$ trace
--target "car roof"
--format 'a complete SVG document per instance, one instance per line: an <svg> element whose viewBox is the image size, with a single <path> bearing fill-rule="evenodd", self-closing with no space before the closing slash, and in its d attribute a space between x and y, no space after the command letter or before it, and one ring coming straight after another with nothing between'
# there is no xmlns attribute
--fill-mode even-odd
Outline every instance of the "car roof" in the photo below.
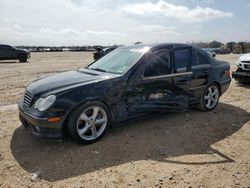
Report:
<svg viewBox="0 0 250 188"><path fill-rule="evenodd" d="M166 47L173 46L176 48L188 47L192 47L197 48L194 46L189 44L177 43L156 43L154 44L142 44L127 46L122 47L122 48L129 49L141 48L148 47L151 49L157 49Z"/></svg>
<svg viewBox="0 0 250 188"><path fill-rule="evenodd" d="M10 45L4 44L0 44L0 46L5 46L12 47Z"/></svg>
<svg viewBox="0 0 250 188"><path fill-rule="evenodd" d="M172 46L175 48L173 49L180 48L191 47L195 49L198 52L204 56L208 57L209 59L210 57L210 56L207 52L196 46L191 44L175 43L158 43L156 44L142 44L127 46L122 47L120 48L127 49L141 49L147 47L149 48L151 52L154 52L162 49L165 48Z"/></svg>

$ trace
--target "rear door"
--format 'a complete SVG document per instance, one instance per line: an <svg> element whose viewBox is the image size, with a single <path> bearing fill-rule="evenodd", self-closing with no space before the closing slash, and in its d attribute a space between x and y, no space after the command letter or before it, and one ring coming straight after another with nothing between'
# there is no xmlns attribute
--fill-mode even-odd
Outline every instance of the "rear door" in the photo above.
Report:
<svg viewBox="0 0 250 188"><path fill-rule="evenodd" d="M4 50L1 44L0 46L0 59L4 59Z"/></svg>
<svg viewBox="0 0 250 188"><path fill-rule="evenodd" d="M173 77L174 83L175 85L178 89L183 91L183 94L188 95L189 95L189 90L192 78L192 72L191 68L192 60L192 47L181 47L179 48L175 48L174 51L174 73L180 76Z"/></svg>
<svg viewBox="0 0 250 188"><path fill-rule="evenodd" d="M11 59L15 59L15 54L12 47L11 47L7 45L2 45L0 48L0 58L6 60Z"/></svg>
<svg viewBox="0 0 250 188"><path fill-rule="evenodd" d="M203 54L203 51L197 50L194 48L192 52L193 57L192 58L192 71L193 73L192 80L190 88L192 90L196 90L196 93L201 93L204 89L208 83L210 73L212 69L212 65L211 65L206 53L205 51Z"/></svg>
<svg viewBox="0 0 250 188"><path fill-rule="evenodd" d="M4 60L9 59L9 53L8 46L4 45L1 45L0 48L0 58Z"/></svg>

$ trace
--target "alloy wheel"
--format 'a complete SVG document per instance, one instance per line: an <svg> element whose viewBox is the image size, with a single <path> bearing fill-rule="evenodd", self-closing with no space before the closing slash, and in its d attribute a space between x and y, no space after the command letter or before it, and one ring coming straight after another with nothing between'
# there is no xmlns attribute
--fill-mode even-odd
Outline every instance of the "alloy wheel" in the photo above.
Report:
<svg viewBox="0 0 250 188"><path fill-rule="evenodd" d="M211 109L215 107L218 102L219 98L219 92L217 87L213 85L209 87L206 91L204 98L206 107L209 109Z"/></svg>
<svg viewBox="0 0 250 188"><path fill-rule="evenodd" d="M86 140L90 141L95 139L99 137L104 131L107 125L107 115L105 111L102 107L98 106L91 106L84 110L80 115L77 122L77 131L80 137Z"/></svg>

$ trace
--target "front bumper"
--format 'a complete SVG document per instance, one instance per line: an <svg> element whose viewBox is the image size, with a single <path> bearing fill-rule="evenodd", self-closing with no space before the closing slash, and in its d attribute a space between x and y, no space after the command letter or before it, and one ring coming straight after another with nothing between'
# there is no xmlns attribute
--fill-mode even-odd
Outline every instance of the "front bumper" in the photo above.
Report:
<svg viewBox="0 0 250 188"><path fill-rule="evenodd" d="M240 61L242 62L237 62L236 65L240 68L245 71L250 71L250 61L248 62Z"/></svg>
<svg viewBox="0 0 250 188"><path fill-rule="evenodd" d="M232 77L236 79L240 78L244 78L242 77L250 79L250 70L249 72L245 72L241 71L243 72L234 72L232 73Z"/></svg>
<svg viewBox="0 0 250 188"><path fill-rule="evenodd" d="M62 122L50 123L48 122L48 118L39 118L29 114L28 113L23 111L19 105L19 112L20 110L19 116L20 120L25 128L27 130L32 134L39 137L53 139L61 139L63 135L63 130L62 132L63 126Z"/></svg>
<svg viewBox="0 0 250 188"><path fill-rule="evenodd" d="M232 78L228 79L222 82L220 82L221 90L221 95L225 93L228 89L230 87L231 79Z"/></svg>

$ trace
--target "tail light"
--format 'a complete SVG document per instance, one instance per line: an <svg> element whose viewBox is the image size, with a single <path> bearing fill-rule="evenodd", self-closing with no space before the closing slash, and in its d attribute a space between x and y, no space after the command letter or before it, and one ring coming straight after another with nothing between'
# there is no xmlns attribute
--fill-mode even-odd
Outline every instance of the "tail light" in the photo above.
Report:
<svg viewBox="0 0 250 188"><path fill-rule="evenodd" d="M229 64L229 68L226 70L224 75L227 77L228 77L232 78L232 74L231 67Z"/></svg>

